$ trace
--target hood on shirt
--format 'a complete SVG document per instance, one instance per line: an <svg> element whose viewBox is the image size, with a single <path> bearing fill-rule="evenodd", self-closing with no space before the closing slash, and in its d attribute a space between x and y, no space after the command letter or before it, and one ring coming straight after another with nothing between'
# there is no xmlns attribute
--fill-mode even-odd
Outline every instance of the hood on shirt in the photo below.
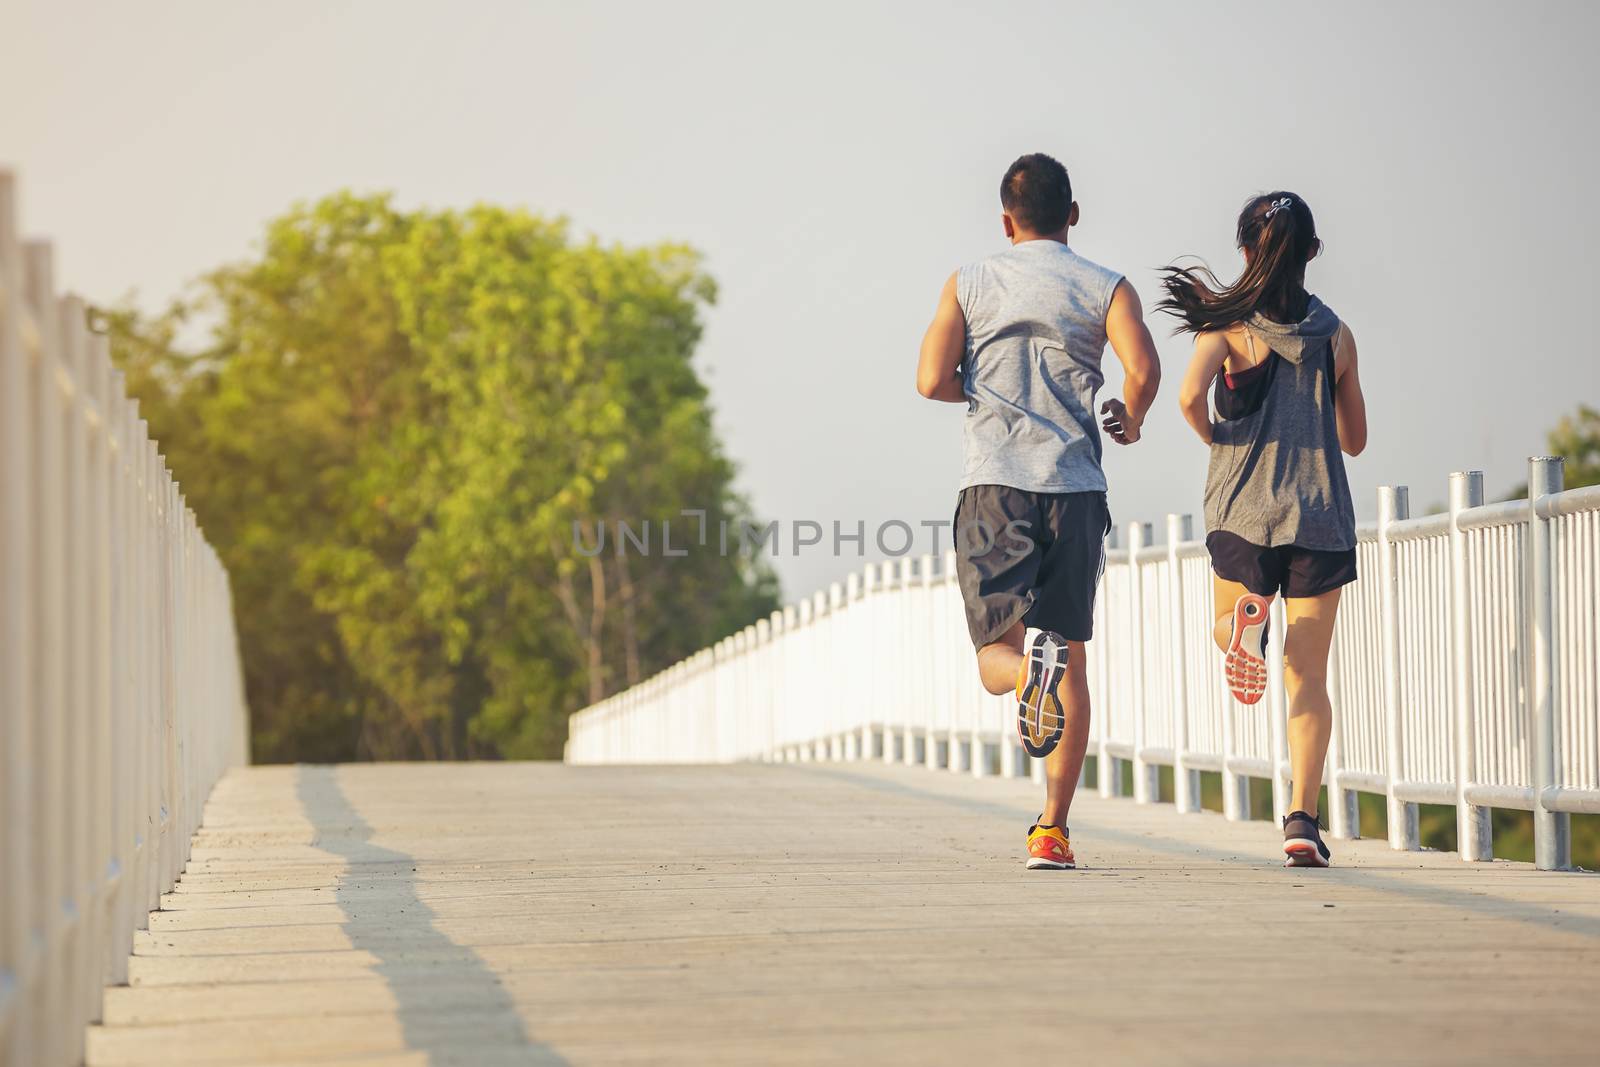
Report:
<svg viewBox="0 0 1600 1067"><path fill-rule="evenodd" d="M1287 324L1275 322L1257 313L1245 325L1256 337L1284 359L1299 364L1306 352L1319 349L1322 344L1330 341L1339 326L1338 317L1313 294L1309 299L1307 314L1299 323Z"/></svg>

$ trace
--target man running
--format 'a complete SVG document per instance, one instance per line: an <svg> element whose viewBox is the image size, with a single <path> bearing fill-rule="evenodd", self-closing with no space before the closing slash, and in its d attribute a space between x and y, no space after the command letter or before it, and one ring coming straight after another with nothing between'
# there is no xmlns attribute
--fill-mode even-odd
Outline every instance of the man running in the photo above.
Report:
<svg viewBox="0 0 1600 1067"><path fill-rule="evenodd" d="M1100 438L1093 413L1108 339L1125 371L1124 398L1107 400L1100 410L1107 433L1120 444L1134 444L1159 385L1159 362L1137 293L1121 275L1077 255L1068 246L1068 229L1080 220L1066 168L1046 154L1029 154L1012 163L1001 182L1002 223L1012 248L960 269L947 280L921 348L917 390L929 399L966 404L964 466L955 518L958 577L982 683L990 693L1017 692L1019 733L1029 754L1046 759L1046 807L1028 833L1028 869L1065 869L1075 866L1066 821L1087 745L1090 710L1083 645L1091 637L1094 601L1110 524Z"/></svg>

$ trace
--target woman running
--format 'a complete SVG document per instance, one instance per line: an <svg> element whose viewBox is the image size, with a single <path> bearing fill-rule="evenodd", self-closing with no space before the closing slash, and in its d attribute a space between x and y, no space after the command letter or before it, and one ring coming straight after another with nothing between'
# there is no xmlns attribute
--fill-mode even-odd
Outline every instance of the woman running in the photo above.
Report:
<svg viewBox="0 0 1600 1067"><path fill-rule="evenodd" d="M1368 436L1354 337L1329 308L1305 289L1305 267L1321 250L1311 211L1300 196L1282 190L1250 199L1237 220L1237 242L1246 264L1237 282L1224 287L1207 268L1166 268L1161 308L1182 319L1180 330L1196 334L1194 355L1181 388L1180 402L1185 418L1211 450L1205 493L1207 544L1214 572L1215 640L1224 654L1224 675L1236 700L1257 703L1266 688L1265 648L1270 600L1281 593L1286 604L1285 677L1289 700L1288 738L1292 771L1291 813L1284 820L1286 866L1327 866L1331 856L1319 833L1319 793L1332 716L1326 685L1327 664L1341 587L1356 579L1355 518L1341 452L1358 455ZM1206 402L1215 381L1214 418Z"/></svg>

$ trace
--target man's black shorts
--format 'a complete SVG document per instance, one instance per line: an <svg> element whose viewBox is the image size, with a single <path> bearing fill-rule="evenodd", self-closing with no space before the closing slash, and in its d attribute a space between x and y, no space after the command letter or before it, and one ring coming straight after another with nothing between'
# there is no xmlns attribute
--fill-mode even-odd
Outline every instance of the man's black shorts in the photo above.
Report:
<svg viewBox="0 0 1600 1067"><path fill-rule="evenodd" d="M1286 598L1308 598L1317 596L1357 580L1356 551L1318 551L1291 545L1271 547L1257 545L1227 531L1213 531L1206 539L1214 573L1221 578L1243 584L1251 592L1265 597L1280 593Z"/></svg>
<svg viewBox="0 0 1600 1067"><path fill-rule="evenodd" d="M1095 595L1105 560L1104 539L1111 525L1105 492L1039 493L996 485L977 485L961 491L953 523L958 575L971 639L978 649L997 640L1020 619L1028 626L1052 630L1071 641L1088 641L1092 635Z"/></svg>

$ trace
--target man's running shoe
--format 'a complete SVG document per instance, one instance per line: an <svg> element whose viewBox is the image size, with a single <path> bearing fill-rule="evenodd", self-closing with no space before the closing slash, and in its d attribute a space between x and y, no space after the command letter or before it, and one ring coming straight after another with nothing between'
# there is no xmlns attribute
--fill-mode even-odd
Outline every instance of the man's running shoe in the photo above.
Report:
<svg viewBox="0 0 1600 1067"><path fill-rule="evenodd" d="M1303 811L1294 811L1284 818L1284 850L1286 867L1329 867L1332 854L1322 840L1317 819Z"/></svg>
<svg viewBox="0 0 1600 1067"><path fill-rule="evenodd" d="M1229 689L1235 699L1244 704L1256 704L1265 692L1267 683L1267 668L1265 650L1270 602L1267 598L1247 592L1236 600L1232 624L1232 636L1225 659L1224 670Z"/></svg>
<svg viewBox="0 0 1600 1067"><path fill-rule="evenodd" d="M1064 715L1058 694L1058 687L1066 671L1069 651L1065 639L1050 630L1030 630L1025 633L1024 657L1017 684L1018 712L1018 730L1022 744L1031 757L1044 757L1054 750L1062 735Z"/></svg>
<svg viewBox="0 0 1600 1067"><path fill-rule="evenodd" d="M1036 824L1030 827L1028 841L1029 858L1026 865L1029 870L1043 869L1052 870L1071 869L1075 868L1075 859L1065 827L1048 826Z"/></svg>

